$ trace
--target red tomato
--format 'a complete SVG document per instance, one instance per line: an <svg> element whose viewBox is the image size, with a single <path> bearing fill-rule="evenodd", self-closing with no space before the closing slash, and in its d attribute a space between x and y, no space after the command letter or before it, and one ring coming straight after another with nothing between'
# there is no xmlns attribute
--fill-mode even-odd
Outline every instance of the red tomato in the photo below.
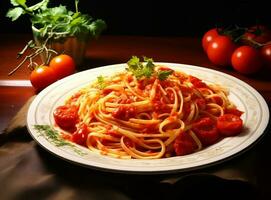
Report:
<svg viewBox="0 0 271 200"><path fill-rule="evenodd" d="M213 40L215 38L218 36L219 36L219 34L217 30L217 28L214 28L210 30L205 33L202 39L202 45L205 52L207 51L208 46Z"/></svg>
<svg viewBox="0 0 271 200"><path fill-rule="evenodd" d="M243 122L241 118L239 116L231 114L225 114L219 117L218 116L217 123L217 127L219 131L220 134L224 136L233 136L238 134L241 133L243 124Z"/></svg>
<svg viewBox="0 0 271 200"><path fill-rule="evenodd" d="M72 57L71 57L68 55L62 54L55 57L50 61L49 66L54 70L56 74L58 79L60 79L69 75L73 74L75 71L75 63Z"/></svg>
<svg viewBox="0 0 271 200"><path fill-rule="evenodd" d="M77 130L73 133L72 137L72 141L80 145L86 145L86 142L89 132L87 125L83 123L81 123L77 128Z"/></svg>
<svg viewBox="0 0 271 200"><path fill-rule="evenodd" d="M176 155L180 156L192 153L197 149L197 145L194 140L188 133L189 132L182 132L175 140L173 145Z"/></svg>
<svg viewBox="0 0 271 200"><path fill-rule="evenodd" d="M244 113L236 108L229 108L231 109L226 109L225 112L227 114L232 114L240 117L240 116Z"/></svg>
<svg viewBox="0 0 271 200"><path fill-rule="evenodd" d="M257 25L250 27L246 33L244 35L245 39L248 40L252 40L262 44L267 42L270 41L271 41L271 32L266 26L262 25Z"/></svg>
<svg viewBox="0 0 271 200"><path fill-rule="evenodd" d="M192 129L198 137L204 146L207 146L213 144L219 139L219 134L216 125L215 121L214 121L209 117L204 117L200 119L192 125Z"/></svg>
<svg viewBox="0 0 271 200"><path fill-rule="evenodd" d="M215 64L219 66L229 66L231 63L231 58L232 54L236 47L236 46L232 40L227 36L221 36L223 35L216 37L209 45L207 49L207 54L210 61Z"/></svg>
<svg viewBox="0 0 271 200"><path fill-rule="evenodd" d="M50 68L47 66L39 66L33 70L30 75L30 81L34 88L38 90L39 91L43 89L51 84L57 80L54 70Z"/></svg>
<svg viewBox="0 0 271 200"><path fill-rule="evenodd" d="M75 129L75 126L78 120L78 108L75 106L69 106L63 105L65 106L60 106L55 109L53 113L56 124L60 127L65 130L72 131Z"/></svg>
<svg viewBox="0 0 271 200"><path fill-rule="evenodd" d="M267 45L266 45L261 48L261 54L263 58L264 65L265 65L271 69L271 44Z"/></svg>
<svg viewBox="0 0 271 200"><path fill-rule="evenodd" d="M232 56L231 60L233 68L239 72L245 74L251 74L256 72L261 68L263 64L260 54L258 50L250 46L241 46L235 50Z"/></svg>

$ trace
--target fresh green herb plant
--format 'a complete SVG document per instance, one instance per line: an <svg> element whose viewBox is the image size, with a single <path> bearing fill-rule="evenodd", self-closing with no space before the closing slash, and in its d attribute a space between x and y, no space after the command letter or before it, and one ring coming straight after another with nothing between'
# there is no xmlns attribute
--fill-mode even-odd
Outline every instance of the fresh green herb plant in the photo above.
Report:
<svg viewBox="0 0 271 200"><path fill-rule="evenodd" d="M51 0L43 0L35 5L29 6L27 4L27 0L10 0L10 3L15 7L8 11L6 16L10 18L13 21L17 20L20 16L25 15L29 15L32 25L39 30L42 37L48 37L50 34L55 33L54 37L59 37L74 36L78 38L95 38L99 36L102 31L106 28L106 24L103 20L99 19L95 20L94 18L87 14L82 14L78 9L79 0L75 0L75 11L67 10L66 6L60 5L57 7L49 8L48 4Z"/></svg>
<svg viewBox="0 0 271 200"><path fill-rule="evenodd" d="M55 41L59 42L64 41L69 37L76 37L77 39L85 41L92 38L97 38L106 27L106 24L103 20L99 19L96 20L87 14L82 14L78 9L79 0L74 0L75 6L75 11L68 10L65 6L61 5L52 8L48 7L50 0L43 0L36 4L29 6L27 0L10 0L10 3L14 6L7 13L7 17L11 18L12 21L15 21L23 15L28 15L30 18L33 27L39 31L34 31L34 35L40 40L40 44L38 44L32 40L27 43L23 50L18 53L17 58L22 57L25 52L29 49L31 49L31 53L29 55L25 56L18 66L17 66L7 75L12 75L16 71L29 59L28 69L33 70L38 64L34 60L37 56L45 53L45 59L42 64L43 65L48 64L53 54L63 53L61 52L57 52L52 48L51 44Z"/></svg>

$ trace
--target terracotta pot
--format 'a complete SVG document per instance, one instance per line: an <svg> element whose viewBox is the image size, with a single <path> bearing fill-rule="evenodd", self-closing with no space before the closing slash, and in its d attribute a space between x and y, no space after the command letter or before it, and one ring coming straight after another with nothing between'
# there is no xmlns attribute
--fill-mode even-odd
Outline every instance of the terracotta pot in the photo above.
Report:
<svg viewBox="0 0 271 200"><path fill-rule="evenodd" d="M59 35L59 39L50 39L47 44L46 47L54 50L58 52L59 54L64 53L69 55L72 56L75 61L77 65L77 66L81 64L84 58L86 50L86 46L88 41L87 38L83 37L79 39L79 38L73 36L69 37L61 37L61 32ZM41 47L42 43L47 39L43 38L40 34L40 30L33 26L32 27L33 37L36 45ZM46 63L46 54L45 52L41 54L41 56L42 62Z"/></svg>

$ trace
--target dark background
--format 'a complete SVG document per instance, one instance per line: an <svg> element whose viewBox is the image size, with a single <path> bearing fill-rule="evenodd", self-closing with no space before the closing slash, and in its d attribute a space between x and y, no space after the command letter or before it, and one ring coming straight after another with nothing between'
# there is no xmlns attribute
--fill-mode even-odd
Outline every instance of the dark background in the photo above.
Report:
<svg viewBox="0 0 271 200"><path fill-rule="evenodd" d="M134 35L157 36L200 36L209 29L215 26L226 26L235 24L241 26L247 26L257 24L271 25L271 10L268 4L268 0L262 1L250 1L246 0L232 1L211 1L181 0L177 1L165 0L156 1L130 0L123 1L117 0L80 0L79 9L82 13L87 13L96 18L100 18L105 20L108 26L107 30L102 34L109 35ZM16 22L12 22L4 16L11 5L9 0L0 0L0 33L30 33L31 29L28 17L19 18ZM62 4L67 6L70 9L74 10L74 0L51 0L51 6ZM35 0L27 0L32 5Z"/></svg>

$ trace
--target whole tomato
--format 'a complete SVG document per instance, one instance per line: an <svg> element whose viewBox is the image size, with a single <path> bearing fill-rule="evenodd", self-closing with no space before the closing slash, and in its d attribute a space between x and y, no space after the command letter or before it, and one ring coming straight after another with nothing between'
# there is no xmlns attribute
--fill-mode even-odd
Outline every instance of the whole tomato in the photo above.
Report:
<svg viewBox="0 0 271 200"><path fill-rule="evenodd" d="M54 70L47 66L39 66L33 70L30 75L30 81L34 88L39 91L43 89L57 80Z"/></svg>
<svg viewBox="0 0 271 200"><path fill-rule="evenodd" d="M232 41L230 37L222 35L218 36L209 44L209 45L207 49L207 55L210 61L215 64L219 66L229 66L231 63L231 57L233 52L236 48L236 46L234 42Z"/></svg>
<svg viewBox="0 0 271 200"><path fill-rule="evenodd" d="M264 65L268 67L270 70L271 68L271 44L270 44L263 46L261 49L261 54L263 58Z"/></svg>
<svg viewBox="0 0 271 200"><path fill-rule="evenodd" d="M251 74L256 72L261 68L263 64L260 53L257 49L253 48L254 47L244 45L236 49L233 54L231 59L233 68L239 72L245 74Z"/></svg>
<svg viewBox="0 0 271 200"><path fill-rule="evenodd" d="M252 41L250 40L263 44L269 41L271 41L271 31L267 26L263 25L257 25L250 27L246 33L244 35L245 40Z"/></svg>
<svg viewBox="0 0 271 200"><path fill-rule="evenodd" d="M208 31L203 35L202 42L202 46L205 52L207 51L208 46L213 40L215 38L218 36L219 36L219 34L217 28L214 28Z"/></svg>
<svg viewBox="0 0 271 200"><path fill-rule="evenodd" d="M64 54L62 54L55 57L50 61L49 66L51 68L55 71L57 78L58 79L60 79L72 74L75 72L75 63L72 57L68 55Z"/></svg>

